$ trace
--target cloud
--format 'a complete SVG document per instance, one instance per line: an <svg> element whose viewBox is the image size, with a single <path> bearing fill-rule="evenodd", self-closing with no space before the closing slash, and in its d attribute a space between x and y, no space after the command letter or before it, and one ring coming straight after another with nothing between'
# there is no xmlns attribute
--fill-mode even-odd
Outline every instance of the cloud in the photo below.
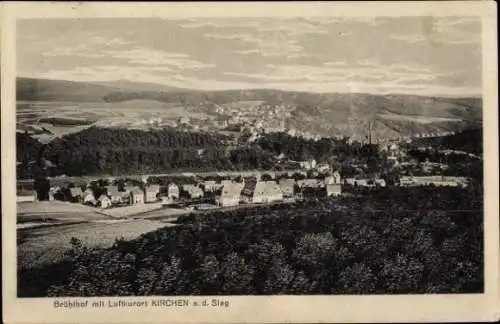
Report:
<svg viewBox="0 0 500 324"><path fill-rule="evenodd" d="M182 53L172 53L160 50L155 50L143 47L137 47L129 50L111 51L112 50L105 51L106 54L115 58L124 59L128 61L128 63L142 65L152 65L150 66L165 65L172 66L181 69L201 69L214 67L213 64L204 63L190 58L189 55Z"/></svg>
<svg viewBox="0 0 500 324"><path fill-rule="evenodd" d="M106 38L97 36L92 39L92 42L95 44L112 46L121 45L127 45L131 43L129 41L125 41L123 38L119 37L111 38Z"/></svg>
<svg viewBox="0 0 500 324"><path fill-rule="evenodd" d="M427 17L421 20L421 27L418 33L412 33L402 34L396 33L390 35L390 39L402 41L412 44L421 43L425 42L435 44L461 45L466 44L479 44L481 41L481 35L476 31L480 30L480 21L469 18L451 18L447 17L443 18L437 18ZM479 27L475 30L469 32L468 28Z"/></svg>
<svg viewBox="0 0 500 324"><path fill-rule="evenodd" d="M313 24L306 22L302 21L290 20L277 20L272 22L274 23L267 24L257 27L257 31L267 33L265 32L277 33L277 32L285 34L292 37L313 34L328 34L329 30L321 25Z"/></svg>
<svg viewBox="0 0 500 324"><path fill-rule="evenodd" d="M61 47L52 49L41 53L42 56L50 57L67 56L79 57L90 58L101 58L105 56L104 54L93 51L91 49L88 45L82 44L72 47Z"/></svg>
<svg viewBox="0 0 500 324"><path fill-rule="evenodd" d="M41 53L42 56L54 57L61 56L69 56L89 58L101 58L107 56L102 52L106 48L115 48L118 46L128 45L129 42L120 37L108 38L103 37L99 36L89 37L85 35L81 38L86 39L79 44L73 46L69 45L57 46Z"/></svg>
<svg viewBox="0 0 500 324"><path fill-rule="evenodd" d="M440 75L433 73L429 70L423 68L400 65L392 65L384 66L369 62L360 62L360 64L348 66L345 64L336 64L340 62L327 62L323 66L297 65L277 65L269 64L265 66L266 70L260 73L252 73L224 72L226 76L238 77L260 83L277 82L299 83L300 82L316 83L345 82L397 82L401 84L410 83L425 83L436 79Z"/></svg>
<svg viewBox="0 0 500 324"><path fill-rule="evenodd" d="M243 40L249 36L246 34L223 34L211 33L207 33L203 35L208 38L218 39L227 40L231 40L238 39Z"/></svg>
<svg viewBox="0 0 500 324"><path fill-rule="evenodd" d="M17 64L19 75L84 81L125 79L137 81L159 83L186 88L214 90L263 87L320 92L341 91L381 91L419 93L446 91L451 93L475 91L481 86L481 25L478 19L467 17L454 18L406 17L330 17L264 18L150 19L142 19L138 21L118 19L98 19L86 21L68 19L55 22L43 20L18 23L17 44L18 57Z"/></svg>
<svg viewBox="0 0 500 324"><path fill-rule="evenodd" d="M289 38L280 33L267 33L259 29L259 31L254 33L232 33L228 34L216 33L208 33L204 34L204 37L221 40L236 40L244 43L243 48L232 51L233 54L247 55L252 54L258 54L264 57L275 57L292 58L301 57L305 55L304 49L296 39Z"/></svg>
<svg viewBox="0 0 500 324"><path fill-rule="evenodd" d="M238 27L242 28L246 28L257 27L259 23L255 19L249 18L219 18L213 19L192 19L188 22L179 24L183 28L190 29L207 28L205 27L217 28Z"/></svg>

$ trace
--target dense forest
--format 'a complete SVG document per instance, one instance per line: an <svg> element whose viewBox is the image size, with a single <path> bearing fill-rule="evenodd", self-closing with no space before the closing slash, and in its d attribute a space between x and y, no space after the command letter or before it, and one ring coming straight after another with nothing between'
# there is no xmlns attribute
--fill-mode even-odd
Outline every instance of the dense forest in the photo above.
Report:
<svg viewBox="0 0 500 324"><path fill-rule="evenodd" d="M456 134L438 137L420 138L413 139L412 146L421 146L428 145L434 148L442 150L456 150L471 153L477 155L481 155L483 151L483 135L482 128L471 128L473 129L468 129Z"/></svg>
<svg viewBox="0 0 500 324"><path fill-rule="evenodd" d="M354 164L367 164L370 172L381 174L390 169L390 165L385 165L384 156L378 150L378 145L351 142L346 139L323 138L317 141L289 135L285 133L273 133L261 135L254 144L239 142L237 138L227 135L215 133L180 131L172 128L145 131L111 128L90 127L90 128L58 138L45 145L23 133L17 133L18 178L32 178L31 166L39 157L43 157L54 165L49 169L51 175L81 176L86 175L114 175L160 173L188 171L250 170L257 169L273 170L294 169L298 168L297 164L283 161L302 161L314 159L319 163L326 163L344 171L345 177L354 174ZM442 150L457 144L457 149L481 153L481 130L472 130L460 134L425 141L419 140L404 148L411 156L422 162L426 160L444 163L451 166L446 175L458 175L476 177L481 177L481 159L458 152L445 154ZM428 145L432 148L425 151L417 150L418 145ZM278 156L285 157L280 162Z"/></svg>
<svg viewBox="0 0 500 324"><path fill-rule="evenodd" d="M24 176L29 175L29 162L35 159L38 153L55 165L51 170L52 174L74 176L107 174L112 175L155 173L178 171L204 171L225 170L272 169L277 166L276 156L282 153L292 160L302 161L313 158L327 162L334 154L358 156L376 155L376 151L367 149L361 145L348 145L345 140L324 139L316 141L293 137L283 133L267 134L252 145L237 145L235 139L225 135L215 133L189 132L172 129L152 130L148 131L91 127L85 130L58 138L45 145L22 134L18 134L17 147L18 161L22 162L19 173Z"/></svg>
<svg viewBox="0 0 500 324"><path fill-rule="evenodd" d="M18 294L23 297L60 296L198 295L291 294L369 294L448 293L479 293L483 291L483 235L482 186L472 186L467 188L383 188L352 197L301 202L290 205L267 206L226 212L219 211L187 215L178 220L179 226L157 230L132 241L119 240L110 249L86 248L77 239L72 240L67 261L42 269L20 269Z"/></svg>

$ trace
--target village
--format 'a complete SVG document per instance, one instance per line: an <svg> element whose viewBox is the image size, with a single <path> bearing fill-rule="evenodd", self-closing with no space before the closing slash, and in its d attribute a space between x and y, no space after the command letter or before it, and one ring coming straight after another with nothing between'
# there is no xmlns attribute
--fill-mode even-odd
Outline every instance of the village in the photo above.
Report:
<svg viewBox="0 0 500 324"><path fill-rule="evenodd" d="M311 160L302 164L302 169L284 172L242 172L220 173L213 175L184 174L179 176L157 175L130 177L109 177L87 181L62 178L52 180L47 193L31 190L18 191L17 202L45 200L82 204L102 210L111 211L111 215L128 216L157 209L181 209L185 211L200 210L208 210L218 208L244 206L251 204L268 204L294 201L298 200L337 197L348 194L354 188L380 188L393 185L404 186L467 186L469 180L464 177L435 176L401 176L398 183L388 183L382 178L364 178L356 177L342 178L340 172Z"/></svg>

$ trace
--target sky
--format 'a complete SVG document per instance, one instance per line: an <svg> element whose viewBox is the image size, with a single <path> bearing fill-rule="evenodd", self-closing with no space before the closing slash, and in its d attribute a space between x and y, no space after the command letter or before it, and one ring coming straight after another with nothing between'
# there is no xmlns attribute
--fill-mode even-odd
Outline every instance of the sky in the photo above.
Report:
<svg viewBox="0 0 500 324"><path fill-rule="evenodd" d="M19 20L17 26L17 76L61 80L95 82L123 80L160 84L183 88L210 90L261 88L317 92L352 92L460 96L481 94L481 20L474 17L367 17L241 18L174 19L158 18L39 19Z"/></svg>

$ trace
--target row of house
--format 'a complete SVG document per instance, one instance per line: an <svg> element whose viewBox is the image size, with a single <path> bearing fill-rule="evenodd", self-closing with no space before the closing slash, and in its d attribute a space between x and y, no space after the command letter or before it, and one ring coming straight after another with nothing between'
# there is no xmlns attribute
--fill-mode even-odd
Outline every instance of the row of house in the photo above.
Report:
<svg viewBox="0 0 500 324"><path fill-rule="evenodd" d="M344 184L355 186L368 187L386 187L386 181L383 179L361 179L351 178L348 178L344 179Z"/></svg>
<svg viewBox="0 0 500 324"><path fill-rule="evenodd" d="M216 204L220 206L235 206L241 203L269 203L281 201L286 198L297 197L325 197L338 196L342 193L340 180L337 182L313 179L308 179L295 181L294 179L282 179L278 181L261 181L253 179L242 182L228 182L223 185L220 194L216 198Z"/></svg>
<svg viewBox="0 0 500 324"><path fill-rule="evenodd" d="M457 186L465 187L469 184L469 179L465 177L445 176L402 176L400 179L400 186L423 186L432 185L438 186L459 187Z"/></svg>

